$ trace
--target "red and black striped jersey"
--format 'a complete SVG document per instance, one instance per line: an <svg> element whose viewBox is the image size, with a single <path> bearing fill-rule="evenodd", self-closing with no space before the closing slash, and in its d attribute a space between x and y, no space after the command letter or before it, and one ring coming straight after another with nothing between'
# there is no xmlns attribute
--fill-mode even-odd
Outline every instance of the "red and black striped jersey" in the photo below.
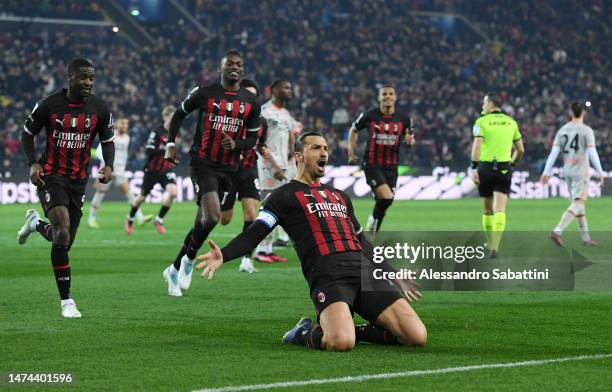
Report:
<svg viewBox="0 0 612 392"><path fill-rule="evenodd" d="M257 140L255 146L251 149L242 152L242 158L240 162L240 167L245 168L250 168L257 167L257 162L258 156L257 152L265 145L267 138L267 124L264 118L260 118L261 123L260 127L258 131Z"/></svg>
<svg viewBox="0 0 612 392"><path fill-rule="evenodd" d="M111 143L114 139L113 121L112 115L103 101L93 95L89 95L85 102L79 104L71 103L67 97L67 88L55 93L38 102L24 124L24 132L33 136L39 133L44 126L47 134L45 151L39 161L43 168L43 172L47 174L53 174L73 180L85 181L88 177L88 166L90 158L90 150L93 141L97 134L101 143Z"/></svg>
<svg viewBox="0 0 612 392"><path fill-rule="evenodd" d="M344 192L323 184L310 185L293 180L274 191L264 200L257 219L272 229L275 225L280 224L292 240L306 277L312 276L309 271L325 262L328 256L349 252L354 253L355 263L360 261L361 244L358 237L361 227L355 217L351 200Z"/></svg>
<svg viewBox="0 0 612 392"><path fill-rule="evenodd" d="M407 115L397 110L391 115L383 115L379 108L375 108L359 115L352 126L358 131L365 129L369 130L369 135L365 151L364 162L369 165L392 166L397 166L399 161L399 149L405 134L411 132L412 126L411 118Z"/></svg>
<svg viewBox="0 0 612 392"><path fill-rule="evenodd" d="M165 172L172 169L173 164L164 159L166 145L168 137L168 131L161 125L157 127L157 128L150 132L146 145L147 161L145 165L144 170L148 172Z"/></svg>
<svg viewBox="0 0 612 392"><path fill-rule="evenodd" d="M180 108L187 114L198 109L198 114L195 137L191 149L192 163L207 163L219 167L234 170L238 167L241 151L240 149L228 150L222 148L223 132L235 140L245 139L248 132L257 132L260 124L260 106L255 95L243 88L237 91L226 91L221 83L217 83L207 86L194 88L182 103Z"/></svg>

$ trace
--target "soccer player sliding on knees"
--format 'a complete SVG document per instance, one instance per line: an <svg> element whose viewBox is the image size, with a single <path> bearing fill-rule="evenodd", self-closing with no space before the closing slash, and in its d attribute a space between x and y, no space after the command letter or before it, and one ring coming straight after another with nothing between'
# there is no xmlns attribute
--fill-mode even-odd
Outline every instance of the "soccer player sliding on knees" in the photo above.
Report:
<svg viewBox="0 0 612 392"><path fill-rule="evenodd" d="M409 282L393 282L373 279L369 288L362 287L362 271L372 277L375 266L363 257L368 251L369 244L362 238L360 225L355 217L351 200L344 192L320 183L328 160L327 142L319 132L306 132L300 136L296 143L294 156L297 163L297 175L295 179L277 188L266 198L254 223L220 250L210 239L211 251L198 258L201 262L195 267L203 271L201 276L211 279L224 262L233 260L249 252L279 224L284 228L295 245L318 317L319 324L315 324L310 318L303 318L283 336L283 343L301 345L309 348L333 351L348 351L359 341L383 344L401 344L411 346L424 346L428 335L425 326L408 302L420 298L417 287ZM363 325L354 325L353 320L354 311L370 322Z"/></svg>

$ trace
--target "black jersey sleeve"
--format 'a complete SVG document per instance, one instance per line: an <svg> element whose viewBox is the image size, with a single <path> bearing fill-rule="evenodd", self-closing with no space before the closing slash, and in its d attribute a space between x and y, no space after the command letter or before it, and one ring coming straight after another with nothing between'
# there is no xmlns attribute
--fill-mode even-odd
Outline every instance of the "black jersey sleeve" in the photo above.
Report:
<svg viewBox="0 0 612 392"><path fill-rule="evenodd" d="M414 127L412 118L408 115L404 115L402 121L404 125L404 129L402 131L402 136L404 136L407 132L407 134L414 135Z"/></svg>
<svg viewBox="0 0 612 392"><path fill-rule="evenodd" d="M197 109L201 107L202 98L204 94L204 89L201 87L196 87L191 90L187 96L182 102L180 106L181 110L186 114L188 114Z"/></svg>
<svg viewBox="0 0 612 392"><path fill-rule="evenodd" d="M36 103L31 113L27 118L24 125L23 131L28 134L32 136L38 134L47 122L49 117L48 109L46 105L44 100L43 100Z"/></svg>
<svg viewBox="0 0 612 392"><path fill-rule="evenodd" d="M259 129L260 123L261 112L261 108L258 102L254 100L251 110L247 119L245 123L245 126L248 132L257 133Z"/></svg>
<svg viewBox="0 0 612 392"><path fill-rule="evenodd" d="M235 237L223 248L221 250L223 257L223 262L227 262L252 252L255 248L271 231L265 224L260 221L256 221L244 231Z"/></svg>
<svg viewBox="0 0 612 392"><path fill-rule="evenodd" d="M359 131L367 127L369 120L369 113L367 112L362 112L356 119L353 123L352 126L355 130Z"/></svg>
<svg viewBox="0 0 612 392"><path fill-rule="evenodd" d="M104 108L102 112L101 117L99 122L96 126L99 139L101 143L108 143L113 141L115 137L114 134L114 126L112 113L108 109Z"/></svg>
<svg viewBox="0 0 612 392"><path fill-rule="evenodd" d="M263 202L258 215L255 221L261 222L267 226L271 230L277 225L282 223L285 218L290 207L286 195L288 190L286 185L278 188L266 197L266 198Z"/></svg>

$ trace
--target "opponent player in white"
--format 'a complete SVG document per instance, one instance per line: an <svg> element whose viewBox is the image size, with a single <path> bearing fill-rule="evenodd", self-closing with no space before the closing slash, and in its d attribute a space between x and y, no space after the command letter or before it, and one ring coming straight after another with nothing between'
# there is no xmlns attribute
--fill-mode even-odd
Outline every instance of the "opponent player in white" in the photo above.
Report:
<svg viewBox="0 0 612 392"><path fill-rule="evenodd" d="M296 167L292 158L295 139L295 131L298 124L285 107L292 95L292 84L286 80L276 80L272 85L272 98L261 107L261 117L266 121L268 129L266 144L266 149L263 155L263 159L258 160L260 182L262 189L262 195L264 199L271 192L295 177ZM273 233L271 233L257 246L255 258L259 261L269 263L276 261L287 262L286 258L273 254ZM279 230L279 239L287 246L289 238L284 231Z"/></svg>
<svg viewBox="0 0 612 392"><path fill-rule="evenodd" d="M129 183L125 176L125 170L127 165L130 137L128 132L129 128L129 119L126 117L119 117L117 125L117 131L115 139L115 158L113 175L113 179L110 183L102 184L96 179L94 185L96 190L91 203L87 224L92 228L99 228L97 221L97 212L104 198L112 183L124 193L130 206L135 198L129 188ZM143 216L141 211L139 210L136 216L140 225L152 219L152 215ZM104 162L101 151L101 143L96 150L96 155L100 161L100 167L104 167Z"/></svg>
<svg viewBox="0 0 612 392"><path fill-rule="evenodd" d="M603 185L603 171L597 151L593 129L583 123L585 114L584 106L578 102L572 102L570 106L571 121L559 129L555 137L552 150L547 160L545 168L540 180L543 184L547 184L551 170L560 152L563 154L564 166L564 175L571 201L569 208L563 213L559 222L549 236L552 241L559 246L564 246L561 236L566 227L576 218L584 246L594 246L598 244L595 240L591 239L589 234L585 209L585 205L588 194L588 189L590 176L589 171L589 158L597 174L601 185Z"/></svg>

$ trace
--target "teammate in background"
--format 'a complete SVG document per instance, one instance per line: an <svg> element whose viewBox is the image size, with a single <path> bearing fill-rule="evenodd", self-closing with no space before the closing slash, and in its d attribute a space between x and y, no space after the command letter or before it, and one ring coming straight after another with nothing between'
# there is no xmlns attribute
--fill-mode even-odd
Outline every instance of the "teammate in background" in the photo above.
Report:
<svg viewBox="0 0 612 392"><path fill-rule="evenodd" d="M478 187L479 194L483 203L484 211L482 218L482 225L487 237L487 245L492 259L498 257L499 246L505 229L506 221L505 213L508 195L510 189L513 169L524 153L524 148L517 122L511 117L501 111L502 102L500 96L489 92L483 99L482 111L483 115L476 121L473 127L473 133L474 139L471 156L471 175L474 182ZM512 146L516 149L512 155Z"/></svg>
<svg viewBox="0 0 612 392"><path fill-rule="evenodd" d="M220 63L221 82L193 89L172 116L166 148L165 159L177 163L177 152L174 142L179 129L185 117L193 111L198 111L198 118L194 140L191 149L191 176L197 198L197 211L193 227L186 235L183 245L174 262L164 270L163 275L168 284L168 293L172 296L182 296L181 289L186 290L190 286L196 253L220 219L220 204L228 194L232 184L232 176L238 169L241 151L253 148L257 139L260 122L260 107L255 95L239 85L244 74L243 57L238 51L227 51Z"/></svg>
<svg viewBox="0 0 612 392"><path fill-rule="evenodd" d="M544 171L541 177L541 182L547 185L551 170L560 152L563 153L565 179L571 200L569 208L563 213L559 222L549 236L552 241L560 247L564 246L561 236L566 227L576 218L584 246L596 246L598 242L590 238L585 209L586 200L588 196L589 175L589 158L599 177L600 186L603 186L604 174L597 151L593 129L584 124L585 109L580 102L572 102L570 106L571 120L558 130L555 137L552 150L547 160Z"/></svg>
<svg viewBox="0 0 612 392"><path fill-rule="evenodd" d="M196 267L204 270L201 276L210 278L221 265L248 252L278 225L283 225L294 243L321 325L314 325L310 318L302 318L297 325L283 336L283 343L302 345L312 349L320 349L332 351L346 351L352 349L358 340L382 344L401 344L413 346L424 346L427 338L426 328L414 310L389 280L372 280L372 287L366 290L362 284L362 269L371 274L375 267L371 262L362 263L362 247L365 243L360 235L361 228L355 217L351 200L344 192L320 183L328 160L327 142L319 132L306 132L300 136L295 148L295 157L298 166L296 178L272 192L264 202L255 222L221 250L210 240L211 251L198 258L203 261ZM352 312L356 312L370 323L365 325L354 325ZM421 295L413 288L407 288L405 293L409 300L416 300Z"/></svg>
<svg viewBox="0 0 612 392"><path fill-rule="evenodd" d="M271 85L272 95L271 100L262 105L261 115L268 128L266 144L267 151L262 151L263 160L261 161L259 174L262 187L262 194L263 198L295 176L295 164L291 161L295 140L294 130L298 124L285 107L292 96L292 84L286 80L277 80ZM285 262L289 259L276 255L273 250L274 242L274 236L272 232L257 246L255 258L260 262L271 263L276 261ZM289 238L285 232L279 226L279 241L275 244L279 246L287 246Z"/></svg>
<svg viewBox="0 0 612 392"><path fill-rule="evenodd" d="M41 219L35 210L27 210L25 223L18 233L18 242L23 245L31 233L37 231L46 239L51 242L51 262L60 296L62 316L68 318L80 318L81 314L78 310L71 294L71 270L68 253L74 241L81 218L88 173L91 145L96 135L101 142L105 165L99 170L99 181L104 184L111 182L114 159L114 137L112 116L104 102L91 93L95 79L94 66L86 59L76 58L69 63L67 72L68 88L51 95L38 102L25 122L21 140L30 171L31 182L38 188L38 194L48 222ZM41 158L37 161L34 144L34 136L38 134L44 126L46 130L46 148Z"/></svg>
<svg viewBox="0 0 612 392"><path fill-rule="evenodd" d="M244 220L243 227L243 231L247 229L255 220L260 197L259 192L260 188L257 170L257 151L262 152L266 140L267 128L263 123L258 132L258 137L255 147L242 152L239 170L233 176L232 181L232 185L227 196L221 205L221 212L220 223L225 226L231 222L233 215L233 207L237 196L241 202ZM259 271L253 266L251 259L251 253L243 255L238 271L252 273ZM244 88L259 98L259 90L257 85L254 81L247 79L243 79L239 85Z"/></svg>
<svg viewBox="0 0 612 392"><path fill-rule="evenodd" d="M165 216L169 210L175 197L177 192L176 183L176 175L172 168L172 164L164 159L165 148L168 137L168 132L172 115L176 109L174 106L165 106L162 111L163 123L149 134L146 146L147 161L144 168L144 175L141 192L130 204L131 208L125 222L125 229L128 235L132 235L134 218L138 216L139 208L156 184L160 184L166 191L166 195L159 212L154 221L154 224L158 232L163 235L166 231L163 222Z"/></svg>
<svg viewBox="0 0 612 392"><path fill-rule="evenodd" d="M134 196L129 188L129 183L125 175L125 170L127 165L130 137L128 132L129 128L129 119L126 117L119 117L117 127L117 134L114 142L115 148L115 156L113 176L112 182L124 193L129 204L133 204ZM111 183L103 184L98 180L93 183L96 191L93 197L90 208L87 222L89 227L96 228L100 227L97 221L97 212L108 190L110 189ZM104 167L104 160L102 156L102 144L99 144L96 150L96 155L100 161L100 166ZM137 215L140 225L152 219L151 215L144 217L139 209Z"/></svg>
<svg viewBox="0 0 612 392"><path fill-rule="evenodd" d="M394 194L398 176L397 172L399 160L399 153L402 136L408 145L414 145L415 141L413 135L411 118L406 114L396 109L397 96L394 88L389 85L384 85L379 90L378 98L379 106L359 115L349 130L349 137L348 150L349 164L358 164L356 150L358 138L358 132L367 128L369 132L363 163L363 167L367 182L375 196L375 205L372 213L368 218L365 231L374 232L379 230L386 212L393 202Z"/></svg>

